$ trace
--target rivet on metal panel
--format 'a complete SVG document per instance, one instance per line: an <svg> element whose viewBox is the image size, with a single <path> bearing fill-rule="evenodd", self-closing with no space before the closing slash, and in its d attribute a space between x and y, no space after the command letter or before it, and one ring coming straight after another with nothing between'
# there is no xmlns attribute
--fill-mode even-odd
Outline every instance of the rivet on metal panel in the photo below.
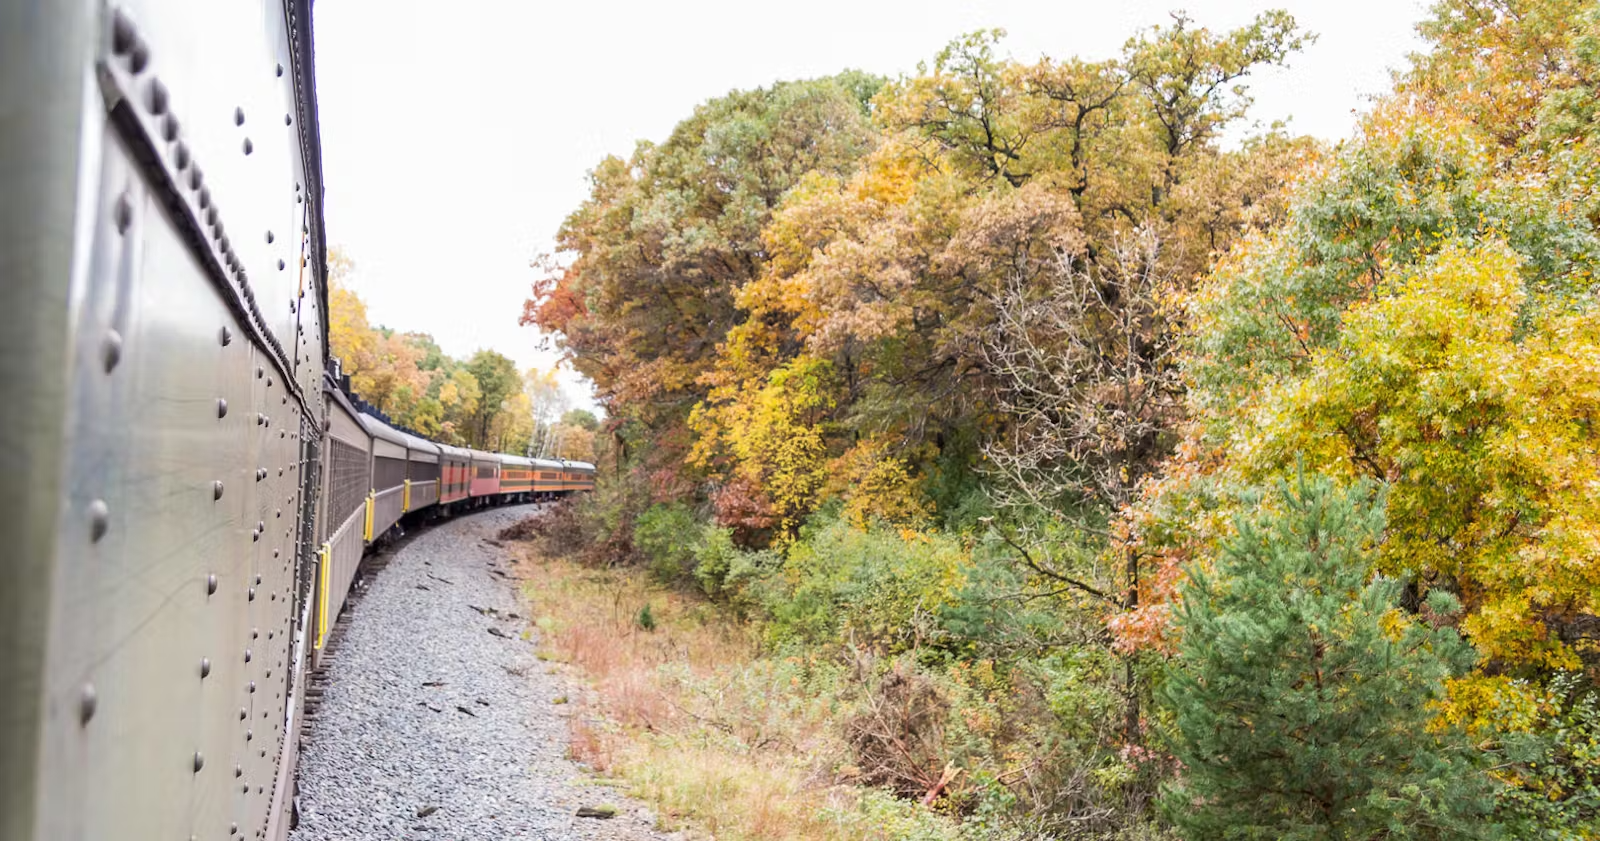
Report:
<svg viewBox="0 0 1600 841"><path fill-rule="evenodd" d="M262 582L262 576L258 574L255 577L254 583L259 586Z"/></svg>
<svg viewBox="0 0 1600 841"><path fill-rule="evenodd" d="M234 824L230 824L230 836L238 834L238 828L236 823L232 823Z"/></svg>
<svg viewBox="0 0 1600 841"><path fill-rule="evenodd" d="M242 778L242 766L236 764L235 769L235 778ZM245 717L243 709L241 709L241 720L244 720Z"/></svg>
<svg viewBox="0 0 1600 841"><path fill-rule="evenodd" d="M254 694L256 690L256 685L254 681L250 681L248 684L248 691L250 694Z"/></svg>
<svg viewBox="0 0 1600 841"><path fill-rule="evenodd" d="M274 241L274 235L272 231L268 230L266 233L266 242L271 245Z"/></svg>
<svg viewBox="0 0 1600 841"><path fill-rule="evenodd" d="M212 206L207 209L205 216L206 224L214 228L217 224L218 218L218 212L216 206Z"/></svg>
<svg viewBox="0 0 1600 841"><path fill-rule="evenodd" d="M193 756L192 766L195 773L198 773L204 766L204 758L201 752L196 751Z"/></svg>
<svg viewBox="0 0 1600 841"><path fill-rule="evenodd" d="M203 172L197 164L191 169L189 181L191 189L200 190L204 182Z"/></svg>
<svg viewBox="0 0 1600 841"><path fill-rule="evenodd" d="M260 635L258 628L252 628L252 639L258 639Z"/></svg>
<svg viewBox="0 0 1600 841"><path fill-rule="evenodd" d="M112 329L107 331L103 349L103 360L105 372L109 373L116 367L120 360L122 349L122 338L118 330Z"/></svg>
<svg viewBox="0 0 1600 841"><path fill-rule="evenodd" d="M283 77L284 69L281 63L276 65L276 77Z"/></svg>
<svg viewBox="0 0 1600 841"><path fill-rule="evenodd" d="M241 793L248 794L250 788L247 782L241 786Z"/></svg>
<svg viewBox="0 0 1600 841"><path fill-rule="evenodd" d="M128 194L125 190L118 197L113 210L113 216L116 227L119 234L125 234L131 222L132 210Z"/></svg>
<svg viewBox="0 0 1600 841"><path fill-rule="evenodd" d="M135 41L128 55L128 63L130 71L135 75L142 73L147 68L150 57L149 47L141 41Z"/></svg>
<svg viewBox="0 0 1600 841"><path fill-rule="evenodd" d="M284 120L286 126L292 125L292 119L291 115L286 113Z"/></svg>
<svg viewBox="0 0 1600 841"><path fill-rule="evenodd" d="M148 109L151 114L158 116L165 114L169 104L168 93L165 85L158 79L153 79L149 88Z"/></svg>
<svg viewBox="0 0 1600 841"><path fill-rule="evenodd" d="M177 119L169 113L162 122L162 133L163 139L169 142L175 141L178 137L180 132L180 125Z"/></svg>
<svg viewBox="0 0 1600 841"><path fill-rule="evenodd" d="M199 207L204 210L210 206L211 199L208 187L200 187L200 193L198 199ZM197 166L195 172L200 172Z"/></svg>
<svg viewBox="0 0 1600 841"><path fill-rule="evenodd" d="M112 49L115 55L124 55L131 50L137 39L136 31L132 22L123 10L118 9L113 12L112 29Z"/></svg>
<svg viewBox="0 0 1600 841"><path fill-rule="evenodd" d="M218 587L218 580L216 574L208 574L206 584L207 595L214 595Z"/></svg>
<svg viewBox="0 0 1600 841"><path fill-rule="evenodd" d="M224 491L224 485L219 479L213 482L213 488L214 500L219 500L222 498Z"/></svg>
<svg viewBox="0 0 1600 841"><path fill-rule="evenodd" d="M264 376L264 367L258 366L256 370L256 375L259 380Z"/></svg>
<svg viewBox="0 0 1600 841"><path fill-rule="evenodd" d="M266 383L267 387L271 387L273 383L272 378L268 377ZM270 426L270 417L267 425Z"/></svg>
<svg viewBox="0 0 1600 841"><path fill-rule="evenodd" d="M266 468L258 468L256 478L258 482L262 480L266 477Z"/></svg>
<svg viewBox="0 0 1600 841"><path fill-rule="evenodd" d="M241 107L236 107L234 115L235 124L241 126L245 123L245 116Z"/></svg>
<svg viewBox="0 0 1600 841"><path fill-rule="evenodd" d="M285 260L279 259L277 263L279 271L283 271L286 267Z"/></svg>
<svg viewBox="0 0 1600 841"><path fill-rule="evenodd" d="M200 677L203 679L209 676L211 669L211 665L208 658L202 658L200 664Z"/></svg>
<svg viewBox="0 0 1600 841"><path fill-rule="evenodd" d="M225 346L231 343L232 336L231 332L227 326L223 326L220 331L219 338L221 344Z"/></svg>
<svg viewBox="0 0 1600 841"><path fill-rule="evenodd" d="M244 652L244 662L247 663L251 662L252 658L252 654L251 650L247 648Z"/></svg>
<svg viewBox="0 0 1600 841"><path fill-rule="evenodd" d="M217 403L217 416L219 419L225 417L228 412L228 405L226 399L222 398L218 398ZM228 342L224 341L224 345Z"/></svg>
<svg viewBox="0 0 1600 841"><path fill-rule="evenodd" d="M255 597L255 588L252 587L248 589L247 597L248 601L254 601ZM255 538L258 539L259 537L259 532Z"/></svg>
<svg viewBox="0 0 1600 841"><path fill-rule="evenodd" d="M109 512L107 504L102 500L97 499L91 502L88 507L91 540L97 542L104 537L109 527Z"/></svg>
<svg viewBox="0 0 1600 841"><path fill-rule="evenodd" d="M239 713L239 717L241 721L246 720L248 715L245 708L241 707ZM236 776L239 776L242 772L237 765L236 768Z"/></svg>
<svg viewBox="0 0 1600 841"><path fill-rule="evenodd" d="M80 691L79 710L80 724L87 724L93 717L97 708L97 691L92 683L85 683Z"/></svg>
<svg viewBox="0 0 1600 841"><path fill-rule="evenodd" d="M174 163L177 169L181 171L187 168L190 162L189 152L187 146L181 142L174 146L173 153Z"/></svg>
<svg viewBox="0 0 1600 841"><path fill-rule="evenodd" d="M266 417L264 414L258 413L257 416L257 423L259 427L265 424Z"/></svg>
<svg viewBox="0 0 1600 841"><path fill-rule="evenodd" d="M253 145L251 140L248 137L244 139L242 146L243 153L248 156L253 152Z"/></svg>

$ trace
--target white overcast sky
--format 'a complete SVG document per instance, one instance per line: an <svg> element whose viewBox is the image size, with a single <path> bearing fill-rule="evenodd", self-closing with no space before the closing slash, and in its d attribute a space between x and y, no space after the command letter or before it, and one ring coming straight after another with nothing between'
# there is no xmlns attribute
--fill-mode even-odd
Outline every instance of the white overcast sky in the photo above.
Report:
<svg viewBox="0 0 1600 841"><path fill-rule="evenodd" d="M606 154L628 155L639 138L660 140L700 102L736 89L857 68L893 77L910 71L958 34L991 26L1007 29L1006 52L1020 60L1065 56L1110 57L1138 29L1168 21L1171 10L1183 7L1197 23L1219 31L1241 25L1262 9L1286 8L1321 39L1283 70L1266 71L1252 80L1259 122L1292 118L1292 130L1334 140L1350 136L1356 112L1389 86L1389 72L1420 46L1413 27L1426 11L1421 0L1313 0L1309 2L1090 0L1011 2L854 0L590 2L514 0L317 0L315 26L329 243L344 249L358 264L354 286L367 302L373 323L429 333L453 356L492 347L524 367L552 365L557 354L540 350L538 333L515 323L534 278L529 258L550 248L561 221L586 196L586 173ZM588 403L587 388L568 375L568 392L581 404Z"/></svg>

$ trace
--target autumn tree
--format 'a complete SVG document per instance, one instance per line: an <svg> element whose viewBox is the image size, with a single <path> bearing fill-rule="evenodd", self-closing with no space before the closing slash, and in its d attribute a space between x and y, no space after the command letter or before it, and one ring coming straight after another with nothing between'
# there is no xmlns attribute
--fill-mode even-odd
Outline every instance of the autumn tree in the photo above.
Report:
<svg viewBox="0 0 1600 841"><path fill-rule="evenodd" d="M402 332L369 323L364 302L347 285L355 263L338 250L330 252L330 351L340 359L355 393L396 424L443 443L519 452L526 450L533 435L533 393L524 391L524 383L511 360L493 351L480 351L468 362L452 358L427 334Z"/></svg>
<svg viewBox="0 0 1600 841"><path fill-rule="evenodd" d="M472 446L487 448L492 444L491 426L495 418L507 409L507 401L522 391L522 380L512 360L492 350L480 350L465 364L465 370L475 382L479 391L475 409L469 412L469 428L465 435Z"/></svg>
<svg viewBox="0 0 1600 841"><path fill-rule="evenodd" d="M328 254L329 275L329 353L340 361L344 373L352 375L372 369L376 363L378 336L369 323L365 304L355 292L349 288L349 279L354 270L354 263L344 252L334 247Z"/></svg>
<svg viewBox="0 0 1600 841"><path fill-rule="evenodd" d="M880 82L864 74L848 73L826 79L775 84L772 88L736 92L701 106L660 145L642 143L629 159L607 158L591 173L591 196L565 221L557 245L576 258L537 283L522 320L555 333L575 368L594 382L603 405L636 414L650 424L680 423L703 393L697 379L709 368L718 344L738 318L733 294L761 270L761 230L786 191L809 172L846 172L873 141L865 110Z"/></svg>

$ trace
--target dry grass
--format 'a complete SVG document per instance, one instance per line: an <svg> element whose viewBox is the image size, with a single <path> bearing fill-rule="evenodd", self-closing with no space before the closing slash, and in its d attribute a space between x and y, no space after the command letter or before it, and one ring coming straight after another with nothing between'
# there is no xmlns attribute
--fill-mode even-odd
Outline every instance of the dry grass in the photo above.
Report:
<svg viewBox="0 0 1600 841"><path fill-rule="evenodd" d="M669 824L681 822L725 841L788 841L802 839L889 839L954 837L950 824L917 807L872 790L843 783L851 774L839 723L848 712L829 690L832 665L795 658L762 657L754 630L697 599L650 584L640 571L590 569L565 560L544 558L526 543L519 574L527 579L526 593L543 635L543 656L576 667L591 687L571 725L571 757L626 782L632 794L654 803ZM654 631L640 625L640 610L649 604Z"/></svg>

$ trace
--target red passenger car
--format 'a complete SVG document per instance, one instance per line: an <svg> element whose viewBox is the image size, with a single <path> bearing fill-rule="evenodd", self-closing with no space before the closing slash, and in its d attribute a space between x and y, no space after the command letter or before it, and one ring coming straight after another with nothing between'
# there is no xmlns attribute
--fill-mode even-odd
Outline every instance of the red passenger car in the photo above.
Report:
<svg viewBox="0 0 1600 841"><path fill-rule="evenodd" d="M469 496L475 499L491 497L499 493L500 487L501 458L497 454L476 450L469 450L470 456L470 483Z"/></svg>

